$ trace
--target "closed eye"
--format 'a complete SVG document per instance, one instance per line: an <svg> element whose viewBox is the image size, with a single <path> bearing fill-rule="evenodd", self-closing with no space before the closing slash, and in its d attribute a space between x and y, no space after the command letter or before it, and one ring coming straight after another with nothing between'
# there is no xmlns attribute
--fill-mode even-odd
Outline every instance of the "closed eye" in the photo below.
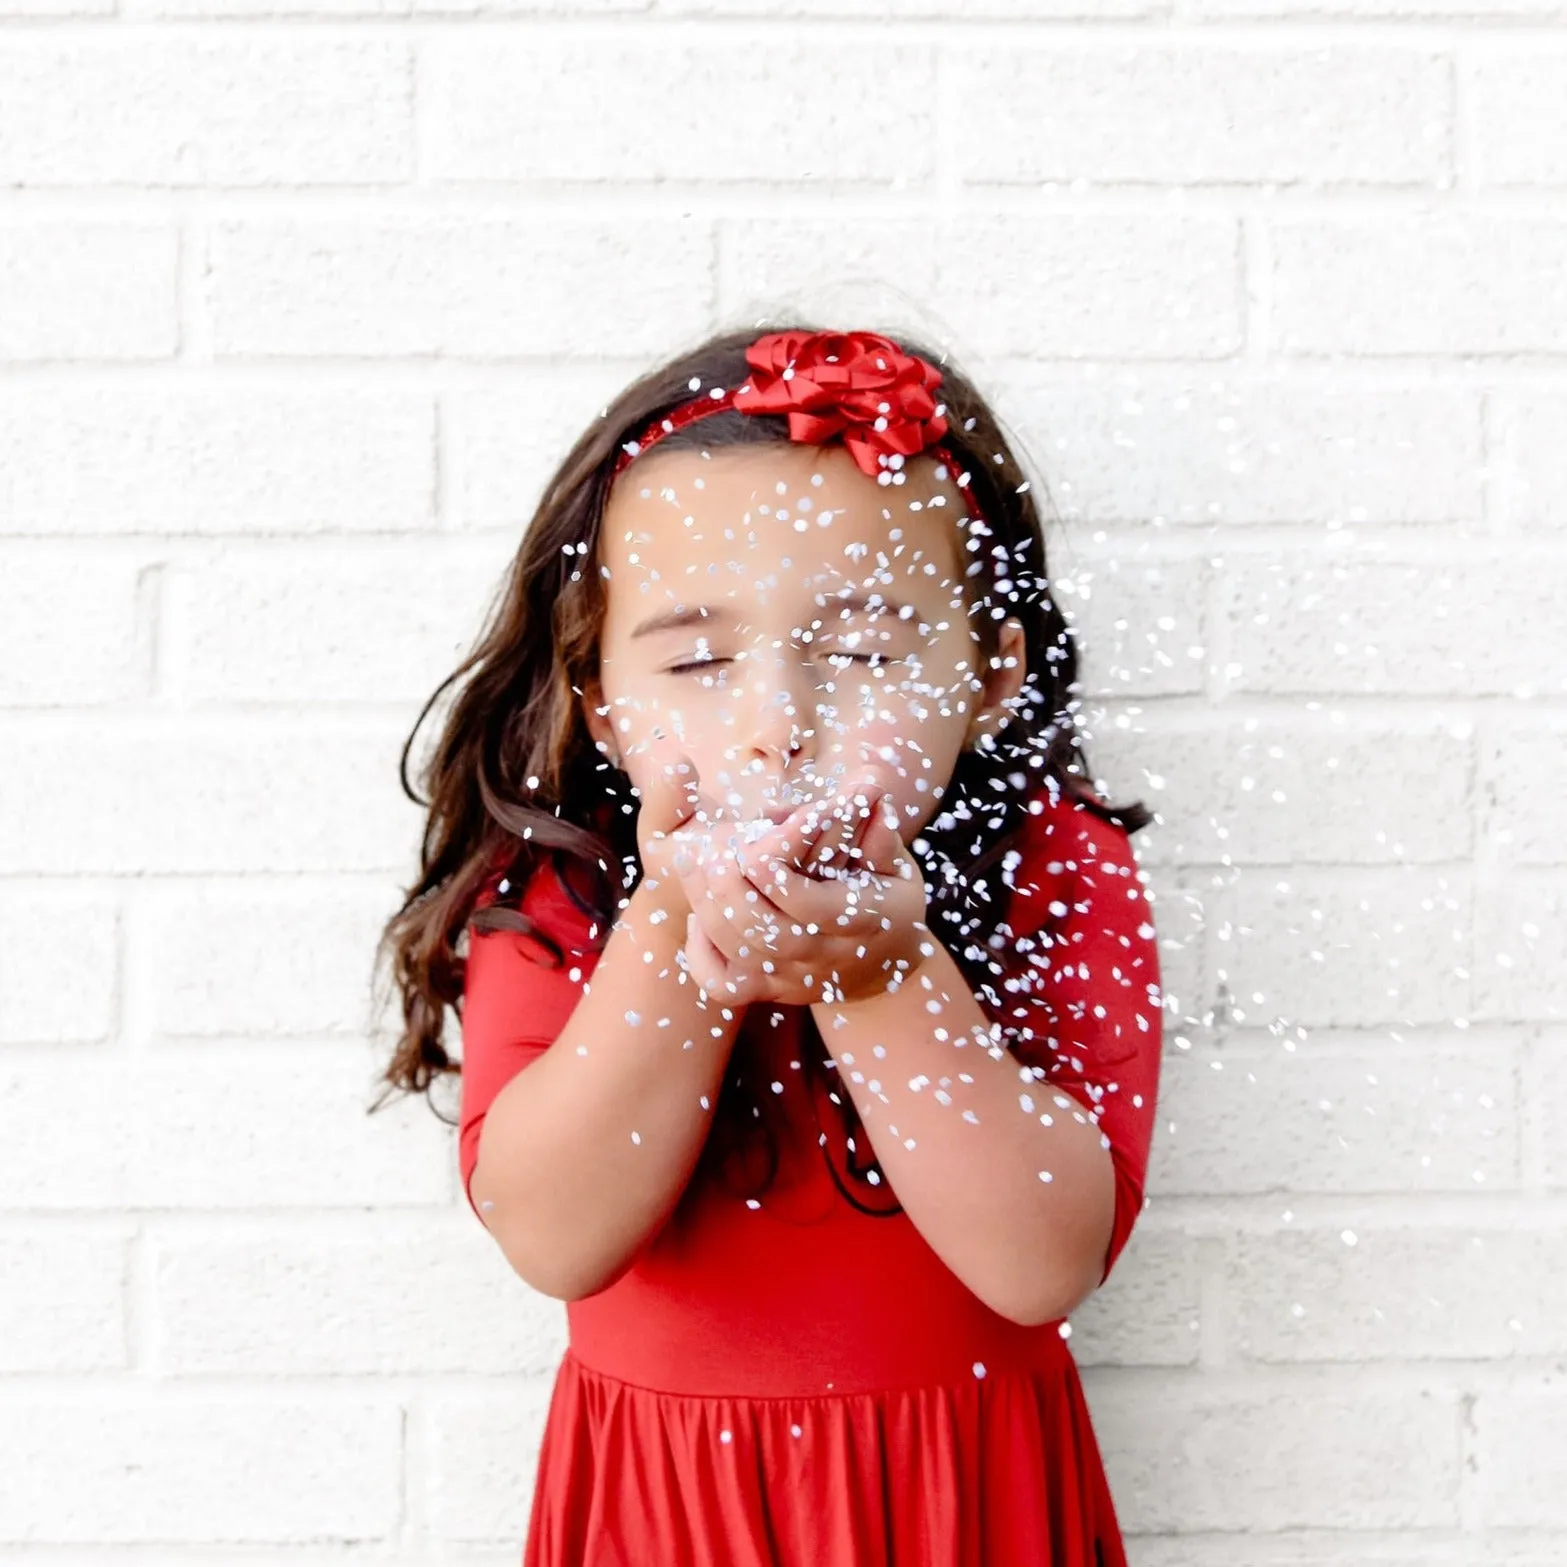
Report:
<svg viewBox="0 0 1567 1567"><path fill-rule="evenodd" d="M831 653L824 656L837 667L836 661L863 662L877 668L895 661L887 655L879 652L870 654ZM710 670L732 662L732 660L719 658L693 661L670 667L665 673L681 675L696 670Z"/></svg>

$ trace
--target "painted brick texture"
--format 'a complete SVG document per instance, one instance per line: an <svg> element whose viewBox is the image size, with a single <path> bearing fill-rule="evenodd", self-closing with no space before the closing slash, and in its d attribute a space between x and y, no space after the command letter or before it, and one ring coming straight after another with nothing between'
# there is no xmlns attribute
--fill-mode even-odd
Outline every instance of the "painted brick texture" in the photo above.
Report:
<svg viewBox="0 0 1567 1567"><path fill-rule="evenodd" d="M1145 1215L1112 1283L1074 1318L1073 1342L1137 1567L1545 1567L1567 1556L1567 806L1567 3L1538 0L0 0L0 1352L0 1561L515 1561L565 1317L513 1276L460 1198L451 1131L417 1102L366 1116L392 1015L371 992L372 943L413 868L420 817L397 786L398 753L423 701L466 651L555 460L630 376L707 331L782 311L908 330L946 348L994 396L1050 503L1050 575L1083 640L1084 718L1102 781L1161 814L1135 842L1154 897L1166 977L1166 1064Z"/></svg>

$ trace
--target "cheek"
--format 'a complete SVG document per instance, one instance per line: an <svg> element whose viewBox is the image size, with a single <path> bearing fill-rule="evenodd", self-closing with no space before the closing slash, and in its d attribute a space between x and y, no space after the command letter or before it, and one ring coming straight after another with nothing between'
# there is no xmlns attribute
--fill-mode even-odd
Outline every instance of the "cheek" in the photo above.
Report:
<svg viewBox="0 0 1567 1567"><path fill-rule="evenodd" d="M626 768L633 782L640 785L682 757L696 765L703 781L712 777L714 769L712 724L701 720L700 711L687 698L673 704L649 694L638 697L641 706L633 707L628 699L615 713L616 735ZM629 728L622 728L622 720L629 722Z"/></svg>
<svg viewBox="0 0 1567 1567"><path fill-rule="evenodd" d="M842 748L859 765L869 765L902 804L927 798L933 787L944 786L960 753L966 718L957 709L962 698L962 681L947 664L931 660L919 665L902 664L881 683L838 693Z"/></svg>
<svg viewBox="0 0 1567 1567"><path fill-rule="evenodd" d="M633 681L622 684L619 689L603 695L609 709L605 718L610 727L614 749L619 754L622 766L634 783L639 783L666 759L669 749L677 739L670 717L646 682Z"/></svg>
<svg viewBox="0 0 1567 1567"><path fill-rule="evenodd" d="M955 682L945 665L909 658L889 667L879 678L866 673L846 678L839 676L827 700L836 705L840 721L863 734L874 730L913 735L925 726L942 721L944 708L950 713Z"/></svg>

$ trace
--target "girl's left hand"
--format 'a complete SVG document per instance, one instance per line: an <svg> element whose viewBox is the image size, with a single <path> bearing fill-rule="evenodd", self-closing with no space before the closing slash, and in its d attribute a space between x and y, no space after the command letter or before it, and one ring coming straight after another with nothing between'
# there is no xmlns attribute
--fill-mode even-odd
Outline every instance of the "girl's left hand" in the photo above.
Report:
<svg viewBox="0 0 1567 1567"><path fill-rule="evenodd" d="M821 843L835 833L837 820L819 805L804 807L751 844L736 840L733 850L702 862L685 855L675 863L691 911L685 964L705 993L731 1006L758 1003L804 1006L826 1001L850 1002L883 992L895 973L906 976L922 962L921 943L934 940L924 924L928 893L920 869L898 835L890 802L869 790L850 788L839 801L848 810L857 791L865 797L867 822L858 836L859 855L848 868L822 874Z"/></svg>

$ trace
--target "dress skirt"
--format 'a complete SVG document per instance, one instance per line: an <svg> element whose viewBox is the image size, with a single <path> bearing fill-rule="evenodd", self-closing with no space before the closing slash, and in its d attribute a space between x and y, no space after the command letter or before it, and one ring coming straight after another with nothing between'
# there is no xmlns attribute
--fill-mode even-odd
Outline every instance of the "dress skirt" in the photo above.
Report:
<svg viewBox="0 0 1567 1567"><path fill-rule="evenodd" d="M710 1564L716 1567L1021 1567L1125 1567L1126 1560L1074 1361L1058 1336L1062 1351L1046 1365L869 1393L763 1398L679 1395L642 1388L589 1368L568 1349L557 1374L535 1485L525 1567L641 1567Z"/></svg>

